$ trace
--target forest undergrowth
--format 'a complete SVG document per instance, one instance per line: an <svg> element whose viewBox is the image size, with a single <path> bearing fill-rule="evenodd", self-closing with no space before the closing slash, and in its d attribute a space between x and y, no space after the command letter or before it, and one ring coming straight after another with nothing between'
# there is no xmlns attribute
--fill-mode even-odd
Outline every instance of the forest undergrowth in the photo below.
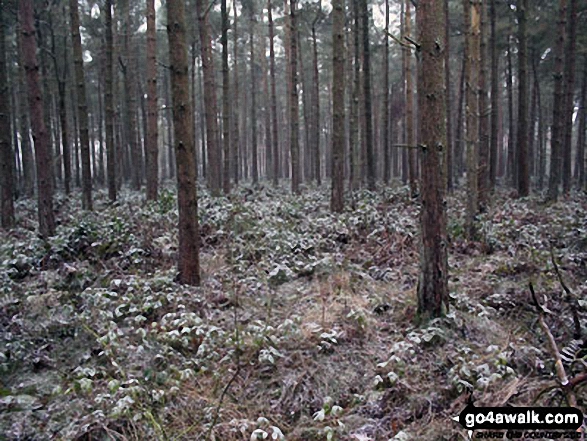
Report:
<svg viewBox="0 0 587 441"><path fill-rule="evenodd" d="M292 196L284 189L239 187L229 198L212 198L202 189L199 200L202 277L200 288L176 284L177 214L175 192L164 189L157 203L145 203L140 193L124 192L115 206L109 205L105 193L97 193L95 212L82 212L77 197L56 199L58 233L46 242L37 237L34 201L18 201L18 228L0 237L0 440L252 440L256 439L319 440L467 440L467 433L451 419L465 407L471 390L476 406L563 404L551 356L528 290L530 280L548 311L546 321L561 349L567 348L569 375L587 371L584 354L573 345L573 307L584 327L587 320L587 198L583 195L545 206L539 197L513 200L499 193L487 213L478 217L478 240L471 242L464 237L464 192L449 197L450 310L444 318L418 325L416 293L418 276L418 207L406 187L355 193L344 214L333 214L328 211L329 191L307 188L301 196ZM586 411L587 383L575 390L581 408ZM553 265L553 257L574 298L565 294Z"/></svg>

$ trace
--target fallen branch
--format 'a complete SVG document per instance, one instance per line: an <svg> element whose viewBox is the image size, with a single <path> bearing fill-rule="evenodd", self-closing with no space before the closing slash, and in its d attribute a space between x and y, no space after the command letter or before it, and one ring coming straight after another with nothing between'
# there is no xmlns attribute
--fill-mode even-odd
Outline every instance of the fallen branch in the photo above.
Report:
<svg viewBox="0 0 587 441"><path fill-rule="evenodd" d="M551 243L550 250L551 260L556 274L560 284L565 292L567 296L567 300L570 305L573 316L574 332L574 338L578 340L582 337L581 327L579 318L578 313L580 306L577 299L568 287L564 281L560 272L554 253L553 248Z"/></svg>
<svg viewBox="0 0 587 441"><path fill-rule="evenodd" d="M559 350L556 342L552 334L545 321L544 317L546 312L543 306L538 301L532 282L529 282L529 288L532 296L533 302L536 307L538 315L538 321L540 326L547 338L551 355L555 361L555 368L557 376L561 385L562 390L566 398L568 405L572 407L577 407L577 401L573 389L573 384L570 383L563 365Z"/></svg>

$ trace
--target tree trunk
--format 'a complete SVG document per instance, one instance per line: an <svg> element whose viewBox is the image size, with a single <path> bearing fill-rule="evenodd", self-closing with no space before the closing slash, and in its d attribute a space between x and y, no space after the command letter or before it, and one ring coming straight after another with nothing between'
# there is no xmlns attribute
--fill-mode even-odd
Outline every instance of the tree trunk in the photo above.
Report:
<svg viewBox="0 0 587 441"><path fill-rule="evenodd" d="M564 85L564 104L562 128L563 138L562 146L563 152L562 156L563 160L562 180L563 194L568 197L571 188L572 172L572 137L573 127L575 76L576 38L577 28L577 18L578 0L570 0L567 42L565 50L565 73L566 73Z"/></svg>
<svg viewBox="0 0 587 441"><path fill-rule="evenodd" d="M446 145L444 82L444 62L443 47L438 42L443 41L445 25L442 2L434 0L419 0L417 14L418 41L421 47L421 61L418 71L418 97L420 142L423 146L421 161L422 167L421 190L421 225L420 274L418 286L418 316L423 320L443 315L443 308L448 309L448 276L445 195L445 184L443 180L441 159Z"/></svg>
<svg viewBox="0 0 587 441"><path fill-rule="evenodd" d="M272 124L273 162L273 172L272 170L273 185L277 187L279 178L279 165L280 161L278 132L277 99L276 91L275 62L274 39L274 29L272 13L272 7L271 0L268 1L269 40L270 48L270 66L271 88L271 102Z"/></svg>
<svg viewBox="0 0 587 441"><path fill-rule="evenodd" d="M548 194L548 199L555 202L558 198L559 190L559 186L561 182L561 173L564 124L564 114L563 110L565 101L564 96L564 80L565 76L564 67L564 52L566 36L567 20L567 0L559 0L559 17L556 42L554 52L554 91L553 120L551 134L551 147L550 170Z"/></svg>
<svg viewBox="0 0 587 441"><path fill-rule="evenodd" d="M222 77L223 99L222 119L223 123L223 174L223 190L225 194L230 194L230 111L229 96L230 92L229 79L228 50L228 37L229 21L227 9L227 0L221 0L222 30L221 42L222 48Z"/></svg>
<svg viewBox="0 0 587 441"><path fill-rule="evenodd" d="M255 23L256 19L253 9L253 3L251 3L250 20L250 37L249 41L250 47L250 69L251 81L250 85L251 91L251 132L252 136L251 143L251 150L252 156L251 155L252 168L251 166L252 180L253 184L257 184L259 177L258 166L257 125L256 102L257 88L256 73L255 58L254 43Z"/></svg>
<svg viewBox="0 0 587 441"><path fill-rule="evenodd" d="M195 151L192 129L193 125L191 119L193 115L190 101L188 64L184 4L183 0L167 0L167 30L169 41L169 50L174 128L177 171L179 219L179 242L178 281L185 284L196 285L200 283L199 254L199 235L196 184Z"/></svg>
<svg viewBox="0 0 587 441"><path fill-rule="evenodd" d="M316 28L317 23L322 14L320 1L318 3L319 12L312 26L313 60L313 82L314 86L313 95L314 102L313 111L313 124L312 143L314 162L313 160L314 170L313 174L319 187L321 184L321 166L320 143L320 134L321 130L320 117L320 97L318 55ZM344 149L343 151L343 163L344 161ZM344 34L344 23L343 25L343 36Z"/></svg>
<svg viewBox="0 0 587 441"><path fill-rule="evenodd" d="M391 161L390 154L389 129L390 129L389 120L389 56L389 40L388 36L389 30L389 0L385 0L385 35L383 65L383 73L384 77L383 82L383 91L384 95L383 100L383 155L384 159L383 180L388 185L390 178Z"/></svg>
<svg viewBox="0 0 587 441"><path fill-rule="evenodd" d="M526 197L529 193L529 174L528 151L528 103L527 58L527 16L528 0L518 0L517 5L518 27L518 128L517 157L517 173L518 179L517 183L518 197Z"/></svg>
<svg viewBox="0 0 587 441"><path fill-rule="evenodd" d="M29 105L35 150L35 157L37 172L38 214L40 236L47 238L55 233L55 222L53 210L53 184L48 132L47 132L44 119L42 97L39 79L39 67L36 54L37 50L35 35L32 0L20 0L19 5L19 18L22 25L22 46L24 67L26 72Z"/></svg>
<svg viewBox="0 0 587 441"><path fill-rule="evenodd" d="M413 79L411 57L411 50L408 48L404 48L404 70L405 80L406 102L406 118L405 122L406 136L406 143L409 147L404 151L407 156L410 190L412 195L417 195L417 175L416 152L412 147L416 145L414 134L414 102ZM404 31L406 37L411 37L411 0L406 0L405 7ZM407 42L406 38L403 40Z"/></svg>
<svg viewBox="0 0 587 441"><path fill-rule="evenodd" d="M585 155L586 139L587 117L587 53L584 57L584 61L583 80L582 84L578 118L579 122L575 171L575 178L577 183L577 187L580 189L584 187L586 181L585 176Z"/></svg>
<svg viewBox="0 0 587 441"><path fill-rule="evenodd" d="M92 177L90 159L90 147L88 121L88 112L86 99L86 91L81 40L80 31L80 24L78 8L78 0L70 0L69 4L70 8L70 21L72 38L75 76L77 99L80 141L81 145L80 153L81 157L82 191L82 209L92 211Z"/></svg>
<svg viewBox="0 0 587 441"><path fill-rule="evenodd" d="M198 16L202 65L204 80L204 105L206 117L206 130L208 161L208 184L211 190L212 196L219 196L221 188L221 155L218 136L217 106L217 102L214 67L210 31L210 26L208 16L208 3L203 0L196 0L196 8Z"/></svg>
<svg viewBox="0 0 587 441"><path fill-rule="evenodd" d="M290 60L290 76L291 80L290 87L290 106L289 110L290 130L291 166L292 192L299 195L300 189L300 164L299 159L300 155L299 144L299 106L297 86L297 77L298 73L297 64L297 25L296 6L297 0L290 0L290 26L291 28L289 33L291 45Z"/></svg>
<svg viewBox="0 0 587 441"><path fill-rule="evenodd" d="M489 171L488 167L489 157L489 100L487 86L487 10L484 4L480 4L481 13L480 44L479 96L479 153L478 176L478 189L479 211L485 212L488 204L489 178Z"/></svg>
<svg viewBox="0 0 587 441"><path fill-rule="evenodd" d="M0 187L1 191L0 198L0 215L2 228L9 229L15 227L15 218L13 196L15 194L14 187L14 156L11 143L11 113L9 95L10 97L10 87L7 77L6 48L5 41L4 0L0 0L0 96L4 97L0 101Z"/></svg>
<svg viewBox="0 0 587 441"><path fill-rule="evenodd" d="M455 169L456 167L455 178L458 184L464 170L464 153L466 142L464 133L465 125L464 104L466 92L465 85L465 81L467 61L466 53L464 53L461 65L461 69L459 87L459 95L457 107L457 124L455 136Z"/></svg>
<svg viewBox="0 0 587 441"><path fill-rule="evenodd" d="M476 236L475 219L479 209L478 202L478 156L479 116L478 97L480 49L480 5L479 0L464 0L466 39L466 55L467 61L465 74L466 100L465 106L466 112L466 141L467 163L467 195L466 228L468 239L472 239Z"/></svg>
<svg viewBox="0 0 587 441"><path fill-rule="evenodd" d="M490 48L491 70L491 125L490 136L489 159L489 185L490 191L494 191L496 183L497 171L498 141L499 123L498 109L499 101L499 84L497 42L496 19L496 4L497 0L490 0Z"/></svg>
<svg viewBox="0 0 587 441"><path fill-rule="evenodd" d="M234 80L234 89L232 98L234 102L232 109L233 111L233 130L232 149L231 153L232 157L232 173L235 185L239 183L239 173L240 125L240 99L239 80L238 57L237 18L236 0L233 0L233 11L234 15L233 34L233 50L234 58L233 62Z"/></svg>
<svg viewBox="0 0 587 441"><path fill-rule="evenodd" d="M445 69L445 91L446 131L447 135L446 158L445 164L447 189L448 191L452 191L453 187L453 155L454 150L453 133L453 121L452 114L453 110L452 105L450 54L451 43L450 34L450 25L449 0L444 0L445 32L444 37Z"/></svg>
<svg viewBox="0 0 587 441"><path fill-rule="evenodd" d="M354 59L353 67L352 86L350 110L349 130L350 142L350 162L349 187L351 191L357 189L361 178L360 148L359 145L359 100L360 78L360 67L359 42L360 38L359 23L360 19L359 14L359 0L351 0L353 11L353 61Z"/></svg>
<svg viewBox="0 0 587 441"><path fill-rule="evenodd" d="M345 52L344 35L345 12L344 11L344 0L333 0L333 24L332 28L333 36L333 60L332 101L332 111L333 115L332 124L332 178L331 211L340 212L344 209L344 162L345 140L345 101L344 97L345 89L344 73L345 63L344 56Z"/></svg>
<svg viewBox="0 0 587 441"><path fill-rule="evenodd" d="M147 58L146 62L147 76L147 105L146 144L145 154L146 158L146 186L147 200L157 200L158 194L158 117L157 90L157 44L155 12L154 0L146 0L147 32Z"/></svg>
<svg viewBox="0 0 587 441"><path fill-rule="evenodd" d="M372 101L371 94L371 70L370 66L369 17L368 5L367 0L361 0L363 56L363 79L364 101L365 132L367 172L367 184L370 191L375 190L376 184L375 156L373 141Z"/></svg>
<svg viewBox="0 0 587 441"><path fill-rule="evenodd" d="M110 202L115 202L117 197L116 172L116 153L114 143L114 115L113 92L113 52L112 13L112 0L106 0L105 5L105 49L106 53L105 74L105 95L104 99L105 105L106 152L107 167L106 165L108 190L108 194Z"/></svg>
<svg viewBox="0 0 587 441"><path fill-rule="evenodd" d="M513 73L512 52L512 44L510 39L508 39L507 60L507 71L506 86L508 98L508 121L509 125L508 134L507 165L507 172L506 177L508 185L514 186L517 182L517 175L515 166L516 150L514 142L515 138L514 111Z"/></svg>

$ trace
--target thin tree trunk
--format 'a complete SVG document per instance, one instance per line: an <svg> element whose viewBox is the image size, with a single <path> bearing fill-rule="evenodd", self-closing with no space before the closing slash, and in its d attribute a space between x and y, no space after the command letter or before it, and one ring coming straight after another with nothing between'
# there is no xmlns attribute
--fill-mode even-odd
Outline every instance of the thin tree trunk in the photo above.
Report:
<svg viewBox="0 0 587 441"><path fill-rule="evenodd" d="M345 101L344 97L345 89L345 77L343 73L345 66L344 53L345 55L344 32L345 13L344 10L344 0L333 0L333 24L332 28L333 36L333 60L332 101L332 178L331 211L340 212L344 209L344 161L345 139Z"/></svg>
<svg viewBox="0 0 587 441"><path fill-rule="evenodd" d="M28 99L35 146L35 156L37 171L38 217L40 235L45 238L53 235L55 231L55 222L53 210L53 184L48 132L47 133L43 112L43 107L39 76L39 67L36 54L37 50L35 35L32 0L19 0L19 18L22 25L22 43L23 59L28 89Z"/></svg>
<svg viewBox="0 0 587 441"><path fill-rule="evenodd" d="M389 183L390 177L391 160L390 155L389 128L389 105L390 107L389 98L389 39L387 35L389 32L389 0L385 0L385 41L383 63L384 84L383 89L384 94L383 101L383 153L384 161L383 179L386 184Z"/></svg>
<svg viewBox="0 0 587 441"><path fill-rule="evenodd" d="M518 0L517 4L518 26L518 126L517 159L518 179L517 183L518 195L525 198L529 193L529 174L528 151L528 101L527 68L527 18L528 0Z"/></svg>
<svg viewBox="0 0 587 441"><path fill-rule="evenodd" d="M0 101L0 186L1 190L0 199L0 215L2 228L9 229L15 227L15 217L13 195L15 194L14 187L14 156L11 143L11 113L9 95L10 97L10 86L7 77L7 72L5 36L5 25L3 12L5 7L4 0L0 0L0 94L3 98Z"/></svg>
<svg viewBox="0 0 587 441"><path fill-rule="evenodd" d="M490 0L490 27L491 31L490 40L491 76L491 125L490 136L489 159L489 183L490 191L494 191L496 183L497 172L499 120L498 112L499 98L498 56L497 49L496 14L496 4L497 0Z"/></svg>
<svg viewBox="0 0 587 441"><path fill-rule="evenodd" d="M367 171L367 183L369 190L375 190L376 182L375 157L373 141L372 101L371 94L371 80L370 53L369 30L370 30L367 0L361 0L363 51L363 81L364 99L365 131L366 149Z"/></svg>
<svg viewBox="0 0 587 441"><path fill-rule="evenodd" d="M487 79L488 75L487 68L487 11L485 5L481 3L480 7L481 11L480 40L480 59L479 82L479 154L478 177L478 188L479 210L482 212L486 211L488 203L489 193L489 118L490 114L489 109L489 100L487 86Z"/></svg>
<svg viewBox="0 0 587 441"><path fill-rule="evenodd" d="M186 38L184 0L167 0L169 51L175 137L175 143L177 171L179 219L179 242L178 281L185 284L196 285L200 283L199 253L199 234L196 185L195 151L193 134L192 111L189 93L189 84L188 61Z"/></svg>
<svg viewBox="0 0 587 441"><path fill-rule="evenodd" d="M571 188L572 172L572 143L573 121L574 108L575 70L577 19L578 0L570 0L569 9L568 31L565 58L565 71L566 73L564 87L564 104L562 128L563 138L562 148L563 150L563 162L562 179L563 195L568 196Z"/></svg>
<svg viewBox="0 0 587 441"><path fill-rule="evenodd" d="M478 192L478 156L479 116L478 97L480 49L480 5L479 0L464 0L465 20L467 32L466 39L466 50L467 62L465 75L466 79L466 102L465 106L467 123L466 124L467 179L467 199L466 224L467 236L472 240L476 234L475 219L479 209Z"/></svg>
<svg viewBox="0 0 587 441"><path fill-rule="evenodd" d="M445 162L447 189L448 191L452 191L453 187L453 160L454 144L453 140L452 95L451 80L450 57L451 40L450 35L450 25L449 0L444 0L443 8L444 7L445 26L444 43L445 47L444 51L445 55L445 98L446 120L447 143L445 156L446 158Z"/></svg>
<svg viewBox="0 0 587 441"><path fill-rule="evenodd" d="M80 153L81 157L82 191L82 209L91 211L93 209L92 205L92 179L90 159L90 147L88 121L88 110L86 100L86 91L82 51L80 31L80 24L78 8L78 0L70 0L70 19L73 47L73 51L77 97L79 128L81 147Z"/></svg>
<svg viewBox="0 0 587 441"><path fill-rule="evenodd" d="M319 11L316 18L313 23L312 30L313 56L313 83L314 87L313 94L314 103L313 110L313 125L312 142L314 162L313 160L314 170L313 174L319 187L321 184L321 167L320 140L321 125L320 120L320 85L318 59L318 54L316 28L318 20L322 16L321 3L318 2ZM343 25L343 34L344 32L344 23Z"/></svg>
<svg viewBox="0 0 587 441"><path fill-rule="evenodd" d="M145 152L146 160L146 195L148 200L157 200L158 194L158 115L157 92L157 44L155 12L154 0L146 0L147 32L147 57L146 61L147 77L147 103L146 146Z"/></svg>
<svg viewBox="0 0 587 441"><path fill-rule="evenodd" d="M360 22L358 0L351 0L353 12L353 69L349 127L350 143L350 164L349 187L351 191L357 189L361 178L361 172L359 138L359 99L360 77L360 61L359 42L360 38L359 33L359 20Z"/></svg>
<svg viewBox="0 0 587 441"><path fill-rule="evenodd" d="M222 77L223 99L222 119L223 123L222 127L223 131L223 190L225 194L230 194L230 110L229 95L230 93L228 55L228 37L229 21L227 9L227 0L221 0L222 30L221 42L222 48Z"/></svg>
<svg viewBox="0 0 587 441"><path fill-rule="evenodd" d="M564 81L565 77L564 66L564 52L566 36L567 20L567 0L559 0L559 17L556 42L554 52L555 61L554 68L554 91L553 120L551 134L551 147L550 170L548 194L548 199L555 202L558 198L559 190L559 186L561 182L561 173L564 125L564 114L562 110L564 107Z"/></svg>
<svg viewBox="0 0 587 441"><path fill-rule="evenodd" d="M577 187L580 189L584 187L586 181L585 176L585 157L586 139L587 117L587 53L584 58L583 83L582 81L581 95L579 109L579 117L578 115L579 123L578 132L577 149L575 169L575 178L577 183Z"/></svg>
<svg viewBox="0 0 587 441"><path fill-rule="evenodd" d="M508 185L515 186L517 179L517 175L515 166L516 162L515 134L514 115L513 69L512 54L512 44L511 39L508 39L507 60L507 72L506 85L508 100L508 138L507 161L507 171L506 178Z"/></svg>
<svg viewBox="0 0 587 441"><path fill-rule="evenodd" d="M251 81L250 85L251 91L251 132L252 136L251 143L251 155L252 168L251 166L252 180L253 184L257 184L259 177L258 167L257 124L256 103L257 87L256 74L254 42L255 26L256 19L253 9L250 10L250 36L249 40L250 50L250 69ZM251 3L251 8L252 7L253 3Z"/></svg>
<svg viewBox="0 0 587 441"><path fill-rule="evenodd" d="M466 92L465 85L465 78L467 62L466 53L464 53L461 65L460 81L459 86L459 95L457 109L457 124L455 136L455 163L457 184L460 179L464 170L464 152L466 144L464 132L465 125L464 104Z"/></svg>
<svg viewBox="0 0 587 441"><path fill-rule="evenodd" d="M270 65L271 87L271 102L272 124L273 162L273 168L272 177L274 186L278 186L280 157L279 152L278 125L277 106L275 62L274 39L274 29L272 13L272 7L271 0L268 1L269 40L270 48Z"/></svg>
<svg viewBox="0 0 587 441"><path fill-rule="evenodd" d="M300 191L300 166L299 159L300 155L299 144L299 106L297 84L298 71L297 66L297 27L296 4L297 0L290 0L290 33L289 31L291 46L290 59L290 75L291 79L290 90L290 107L289 111L290 129L291 168L292 192L297 195Z"/></svg>
<svg viewBox="0 0 587 441"><path fill-rule="evenodd" d="M114 114L113 91L113 53L114 49L113 44L112 19L112 0L106 0L105 5L105 41L106 45L105 49L106 53L105 96L105 116L107 164L106 170L107 174L108 190L108 194L110 202L115 202L117 198L116 165L116 152L114 142Z"/></svg>
<svg viewBox="0 0 587 441"><path fill-rule="evenodd" d="M232 98L234 100L233 111L233 127L234 125L232 144L232 173L235 185L238 185L239 179L239 170L240 128L240 104L239 75L238 60L237 17L236 0L233 0L233 11L234 15L233 32L233 50L234 58L233 62L234 78L234 90Z"/></svg>

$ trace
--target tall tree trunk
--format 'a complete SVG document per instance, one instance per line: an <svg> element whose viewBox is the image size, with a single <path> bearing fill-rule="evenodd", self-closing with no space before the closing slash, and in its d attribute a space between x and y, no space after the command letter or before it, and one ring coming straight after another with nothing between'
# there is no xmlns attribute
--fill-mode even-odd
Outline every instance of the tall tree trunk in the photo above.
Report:
<svg viewBox="0 0 587 441"><path fill-rule="evenodd" d="M39 229L40 235L45 238L55 234L55 222L53 210L53 185L51 161L49 146L49 137L45 124L41 91L39 77L39 67L36 54L37 50L33 14L33 0L19 0L19 18L22 25L22 46L24 67L26 72L29 105L35 150L35 157L37 174L38 211Z"/></svg>
<svg viewBox="0 0 587 441"><path fill-rule="evenodd" d="M272 175L273 154L272 141L271 114L271 104L270 106L271 97L269 89L269 71L268 60L266 55L267 51L265 35L262 35L261 55L263 99L264 134L265 148L264 154L265 174L266 179L271 179Z"/></svg>
<svg viewBox="0 0 587 441"><path fill-rule="evenodd" d="M564 98L564 52L566 36L567 20L567 0L559 0L559 17L556 42L554 52L555 61L554 68L554 91L553 120L551 134L551 147L550 170L548 194L548 199L555 202L558 198L559 190L559 186L561 182L561 173L564 126Z"/></svg>
<svg viewBox="0 0 587 441"><path fill-rule="evenodd" d="M290 0L290 26L291 28L289 33L291 45L290 60L290 76L291 80L290 89L290 106L289 110L290 130L291 166L292 191L295 195L300 192L300 160L299 139L299 106L297 84L298 73L297 64L298 55L297 52L297 23L296 6L297 0Z"/></svg>
<svg viewBox="0 0 587 441"><path fill-rule="evenodd" d="M189 77L184 4L184 0L167 0L167 30L169 41L169 50L175 142L178 190L179 226L179 242L178 281L185 284L196 285L200 283L198 207L196 188L195 148L193 135L192 110L189 93Z"/></svg>
<svg viewBox="0 0 587 441"><path fill-rule="evenodd" d="M7 77L7 72L5 36L5 25L3 12L5 7L4 0L0 0L0 96L4 97L0 101L0 186L1 190L0 199L0 215L2 228L8 229L14 227L15 223L15 218L13 196L15 194L14 187L14 156L11 143L11 113L9 95L10 97L10 87Z"/></svg>
<svg viewBox="0 0 587 441"><path fill-rule="evenodd" d="M318 59L318 54L316 28L318 21L322 15L321 4L318 2L319 11L316 18L313 23L312 30L313 58L313 83L314 87L313 94L314 103L313 110L313 125L312 142L314 162L313 160L314 170L313 174L319 187L321 184L321 166L320 143L320 134L321 130L320 115L320 87ZM344 23L343 25L343 35L344 33Z"/></svg>
<svg viewBox="0 0 587 441"><path fill-rule="evenodd" d="M344 0L333 0L333 24L332 28L333 36L333 59L332 102L332 177L331 210L337 212L341 212L344 208L344 161L345 139L345 102L344 98L345 88L345 77L343 73L345 66L344 53L345 55L344 32L345 15L344 8Z"/></svg>
<svg viewBox="0 0 587 441"><path fill-rule="evenodd" d="M157 92L157 50L156 21L154 0L146 0L147 32L147 98L147 103L146 146L145 152L146 160L146 191L148 200L157 200L158 194L158 115Z"/></svg>
<svg viewBox="0 0 587 441"><path fill-rule="evenodd" d="M467 61L466 51L465 49L463 56L461 68L459 87L459 95L457 107L457 123L455 137L455 169L456 167L455 176L457 182L461 178L464 168L464 151L466 146L466 142L464 133L465 125L464 105L466 92L465 81Z"/></svg>
<svg viewBox="0 0 587 441"><path fill-rule="evenodd" d="M518 124L517 159L518 179L517 183L518 195L525 198L529 193L529 173L528 150L528 92L527 69L527 16L528 0L518 0L517 5L518 27Z"/></svg>
<svg viewBox="0 0 587 441"><path fill-rule="evenodd" d="M113 54L114 50L113 43L112 18L112 0L106 0L105 5L105 41L106 45L105 49L106 53L105 80L105 116L107 164L106 170L107 172L108 194L110 202L115 202L117 198L116 162L116 151L114 143L114 114L113 91Z"/></svg>
<svg viewBox="0 0 587 441"><path fill-rule="evenodd" d="M390 155L390 150L389 131L390 127L389 122L389 68L389 40L388 36L389 30L389 0L385 0L385 41L383 63L384 84L383 89L384 94L383 101L383 150L384 162L383 179L386 184L389 183L390 177L391 160Z"/></svg>
<svg viewBox="0 0 587 441"><path fill-rule="evenodd" d="M416 143L414 135L414 102L413 79L411 57L411 50L408 48L404 48L404 67L406 98L406 144L409 146L406 151L408 162L408 170L411 195L417 195L417 176L416 153L414 147ZM404 23L406 37L411 37L411 0L406 0L405 5L405 19Z"/></svg>
<svg viewBox="0 0 587 441"><path fill-rule="evenodd" d="M583 80L581 90L581 94L578 117L579 121L576 159L575 172L575 178L577 183L577 187L580 189L584 187L586 181L585 176L585 158L587 118L587 53L584 57L584 61Z"/></svg>
<svg viewBox="0 0 587 441"><path fill-rule="evenodd" d="M202 65L204 80L204 104L206 116L206 130L208 161L208 184L211 190L212 196L219 196L221 188L221 154L218 137L217 102L214 67L210 31L210 26L208 16L208 3L203 0L196 0L196 8L198 16Z"/></svg>
<svg viewBox="0 0 587 441"><path fill-rule="evenodd" d="M349 129L350 143L350 162L349 187L351 191L357 189L361 178L361 171L359 139L359 100L360 78L360 50L359 52L360 31L359 0L350 0L352 4L353 14L353 64L352 85L350 111Z"/></svg>
<svg viewBox="0 0 587 441"><path fill-rule="evenodd" d="M419 0L417 14L418 41L421 46L421 61L418 71L418 100L420 115L418 119L421 145L427 146L422 150L421 209L420 222L421 226L420 273L418 288L418 312L420 319L442 316L443 308L448 308L448 276L445 195L445 184L442 174L442 164L441 160L446 143L444 84L444 63L443 46L437 43L443 40L445 26L442 2L434 0Z"/></svg>
<svg viewBox="0 0 587 441"><path fill-rule="evenodd" d="M479 154L478 177L478 190L479 210L482 212L486 211L489 194L489 114L489 100L487 86L487 79L488 75L487 68L487 10L483 2L480 6L481 13L480 38L480 59L479 82Z"/></svg>
<svg viewBox="0 0 587 441"><path fill-rule="evenodd" d="M453 154L454 150L453 133L452 103L450 57L451 40L450 37L450 25L449 0L444 0L443 8L444 7L445 26L444 43L445 47L444 51L445 57L445 95L446 126L447 140L446 153L445 155L446 159L445 163L447 188L448 191L452 191L453 187Z"/></svg>
<svg viewBox="0 0 587 441"><path fill-rule="evenodd" d="M578 0L570 0L567 42L565 50L565 67L564 100L563 120L562 125L563 141L562 145L563 153L562 181L563 193L566 197L570 194L572 175L572 143L573 121L574 108L575 70L577 19Z"/></svg>
<svg viewBox="0 0 587 441"><path fill-rule="evenodd" d="M251 81L250 85L251 89L251 132L252 136L251 145L251 152L252 154L251 159L252 165L251 169L252 175L252 180L253 184L257 183L259 178L258 165L257 126L256 102L257 88L256 73L254 44L255 24L256 19L253 9L253 4L251 1L250 22L250 37L249 41L250 47L250 69Z"/></svg>
<svg viewBox="0 0 587 441"><path fill-rule="evenodd" d="M466 81L466 120L467 182L467 195L466 228L468 237L472 239L476 236L475 218L478 213L478 156L479 116L478 97L480 49L480 5L479 0L464 0L466 39L467 68L465 73Z"/></svg>
<svg viewBox="0 0 587 441"><path fill-rule="evenodd" d="M75 76L77 95L78 118L80 126L79 130L81 146L80 152L81 160L82 188L82 209L92 211L92 178L90 160L90 147L88 121L88 110L86 100L86 91L81 41L80 30L80 24L78 8L78 0L70 0L69 4L70 8L70 21L72 38Z"/></svg>
<svg viewBox="0 0 587 441"><path fill-rule="evenodd" d="M516 163L515 159L516 157L514 113L513 70L512 53L512 44L511 39L508 39L507 60L507 72L506 85L508 100L508 137L507 160L507 176L506 176L508 185L515 186L517 182L517 171L515 167Z"/></svg>
<svg viewBox="0 0 587 441"><path fill-rule="evenodd" d="M496 4L497 0L490 0L490 48L491 70L491 125L490 136L489 159L489 185L491 192L495 189L497 173L497 168L499 120L498 112L499 98L498 54L497 49L496 12Z"/></svg>
<svg viewBox="0 0 587 441"><path fill-rule="evenodd" d="M234 80L234 88L232 98L235 104L232 106L233 114L233 130L232 149L231 153L232 157L232 173L235 185L239 183L239 173L240 125L240 101L238 55L237 20L236 0L233 0L233 12L234 16L233 31L233 50L234 58L233 62Z"/></svg>
<svg viewBox="0 0 587 441"><path fill-rule="evenodd" d="M280 157L279 152L278 126L277 105L275 63L274 38L274 29L272 13L272 7L271 0L268 0L269 41L270 47L270 66L271 88L271 104L272 122L273 166L272 177L274 186L278 186Z"/></svg>
<svg viewBox="0 0 587 441"><path fill-rule="evenodd" d="M19 61L18 90L19 88L19 118L20 146L22 158L23 170L23 185L22 189L23 193L26 197L32 197L34 194L35 178L35 165L34 154L30 139L30 132L28 102L28 97L26 87L26 73L24 59L22 55L24 52L22 48L22 40L20 37L18 41L21 57ZM21 29L18 34L23 34Z"/></svg>
<svg viewBox="0 0 587 441"><path fill-rule="evenodd" d="M364 106L366 150L367 172L367 183L369 190L375 190L376 182L375 155L373 141L372 101L371 94L371 79L369 29L370 31L368 5L367 0L361 0L363 56L363 76Z"/></svg>
<svg viewBox="0 0 587 441"><path fill-rule="evenodd" d="M223 129L223 190L225 194L230 193L230 111L229 96L230 92L229 77L228 52L228 37L229 21L227 7L227 0L221 0L222 30L221 42L222 48L222 77L223 99L222 119L223 123L222 127Z"/></svg>
<svg viewBox="0 0 587 441"><path fill-rule="evenodd" d="M536 64L540 59L534 48L530 54L530 60L532 71L527 74L533 78L532 93L530 100L529 132L528 143L528 158L530 179L536 175L537 165L536 142L538 106L538 101L539 85L536 80L536 73L537 68Z"/></svg>

